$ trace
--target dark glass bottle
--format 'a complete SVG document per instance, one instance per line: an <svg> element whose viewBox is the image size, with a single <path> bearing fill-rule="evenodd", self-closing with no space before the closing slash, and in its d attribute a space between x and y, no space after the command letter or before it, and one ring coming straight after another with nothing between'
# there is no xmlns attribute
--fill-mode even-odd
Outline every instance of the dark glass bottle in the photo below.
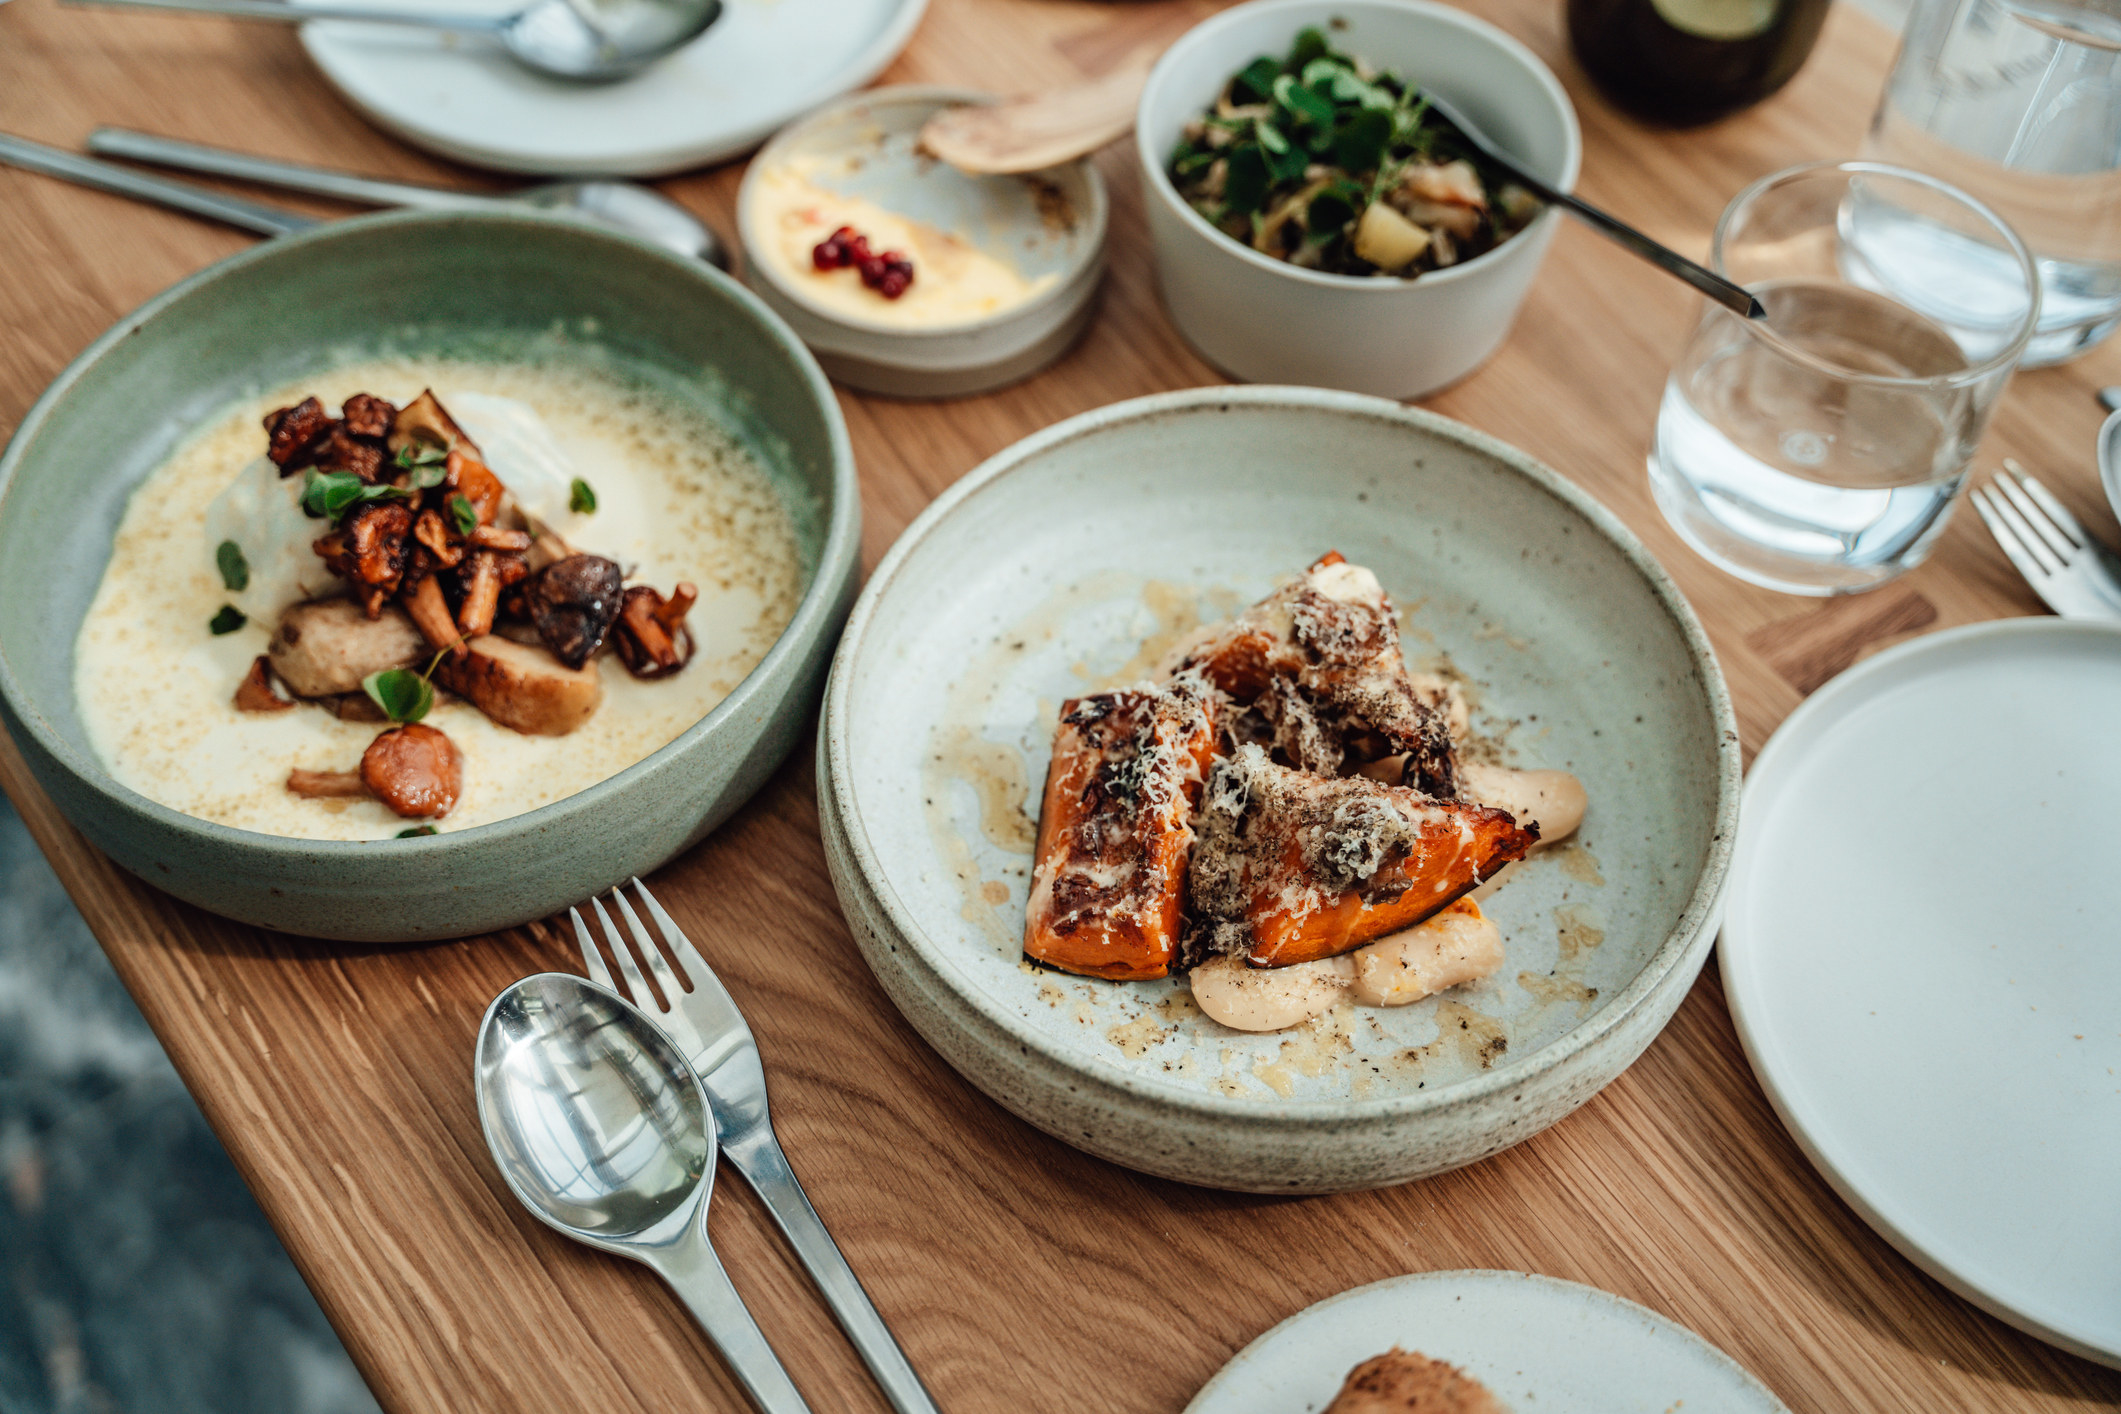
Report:
<svg viewBox="0 0 2121 1414"><path fill-rule="evenodd" d="M1760 101L1786 84L1808 57L1824 21L1831 0L1566 0L1568 29L1574 50L1586 71L1613 102L1640 117L1676 125L1700 124Z"/></svg>

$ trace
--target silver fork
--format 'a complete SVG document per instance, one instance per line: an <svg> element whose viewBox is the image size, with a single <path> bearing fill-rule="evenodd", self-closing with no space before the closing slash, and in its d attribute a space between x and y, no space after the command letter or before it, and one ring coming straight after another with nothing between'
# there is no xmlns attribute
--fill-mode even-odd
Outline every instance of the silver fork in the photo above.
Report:
<svg viewBox="0 0 2121 1414"><path fill-rule="evenodd" d="M2065 617L2121 620L2121 559L2092 536L2046 487L2012 459L2004 460L2004 470L1972 492L1972 503L2001 549L2035 591L2058 614Z"/></svg>
<svg viewBox="0 0 2121 1414"><path fill-rule="evenodd" d="M691 1063L711 1101L722 1153L760 1196L897 1414L938 1414L936 1406L804 1192L784 1154L771 1124L763 1066L752 1034L727 989L645 885L637 877L630 882L690 987L683 986L619 887L610 894L634 944L630 952L599 896L589 900L634 1004L656 1020ZM590 980L619 993L579 908L569 910ZM662 999L645 982L633 954L653 975Z"/></svg>

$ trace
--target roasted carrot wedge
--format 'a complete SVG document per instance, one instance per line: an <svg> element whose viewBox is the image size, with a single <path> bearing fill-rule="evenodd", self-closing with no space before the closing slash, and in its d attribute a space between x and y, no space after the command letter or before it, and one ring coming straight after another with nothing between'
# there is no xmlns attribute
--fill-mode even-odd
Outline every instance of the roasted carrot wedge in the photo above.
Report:
<svg viewBox="0 0 2121 1414"><path fill-rule="evenodd" d="M1218 954L1242 955L1254 967L1279 967L1337 955L1424 920L1527 852L1538 837L1503 811L1353 777L1326 778L1277 766L1258 745L1248 745L1214 766L1196 822L1199 835L1189 870L1195 926L1186 944L1189 962Z"/></svg>
<svg viewBox="0 0 2121 1414"><path fill-rule="evenodd" d="M1024 945L1028 957L1067 971L1115 980L1144 980L1166 976L1178 952L1193 814L1215 742L1204 689L1195 680L1164 689L1123 690L1070 700L1063 707L1044 794Z"/></svg>

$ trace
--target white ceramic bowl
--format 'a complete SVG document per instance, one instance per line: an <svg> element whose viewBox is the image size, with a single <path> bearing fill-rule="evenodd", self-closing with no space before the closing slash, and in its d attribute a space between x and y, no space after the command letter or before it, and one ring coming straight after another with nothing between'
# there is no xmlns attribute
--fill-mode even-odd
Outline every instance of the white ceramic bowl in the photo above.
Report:
<svg viewBox="0 0 2121 1414"><path fill-rule="evenodd" d="M991 95L939 87L895 86L865 92L831 105L776 137L749 167L737 199L746 283L793 328L833 378L857 389L907 397L955 396L980 392L1025 378L1064 354L1088 324L1103 266L1109 204L1102 177L1087 159L1026 178L968 176L916 151L919 128L936 111L963 104L995 102ZM821 302L760 254L766 240L760 195L763 174L802 158L851 161L822 184L961 237L1034 279L1052 275L1052 283L1025 302L965 323L914 329L849 317ZM1048 218L1054 208L1070 214L1064 222Z"/></svg>
<svg viewBox="0 0 2121 1414"><path fill-rule="evenodd" d="M1437 92L1559 190L1574 187L1582 146L1573 108L1557 79L1529 49L1497 28L1459 10L1421 0L1255 0L1209 19L1181 37L1158 61L1145 87L1137 114L1136 141L1163 298L1178 329L1206 359L1233 377L1250 381L1307 384L1399 398L1422 396L1467 375L1500 347L1536 272L1561 214L1544 211L1523 231L1476 259L1413 279L1352 277L1305 270L1262 254L1219 232L1181 199L1166 169L1186 124L1209 108L1231 75L1262 54L1281 56L1304 26L1327 28L1336 47Z"/></svg>
<svg viewBox="0 0 2121 1414"><path fill-rule="evenodd" d="M907 530L868 582L834 660L820 739L820 812L830 870L856 940L886 993L933 1047L998 1102L1064 1141L1140 1170L1210 1186L1278 1193L1392 1184L1468 1163L1532 1135L1587 1100L1641 1053L1683 997L1709 949L1737 811L1740 752L1730 705L1705 636L1669 579L1612 514L1551 470L1463 425L1377 399L1315 389L1215 387L1130 401L1067 420L1006 450L954 485ZM1193 1010L1183 980L1119 984L1030 969L1020 955L1032 831L1058 703L1108 680L1130 681L1198 616L1220 617L1332 548L1374 569L1404 610L1410 653L1444 652L1477 686L1483 721L1510 741L1515 764L1567 768L1584 779L1591 805L1576 850L1540 854L1484 905L1506 936L1506 965L1488 982L1400 1009L1352 1009L1284 1034L1230 1032Z"/></svg>

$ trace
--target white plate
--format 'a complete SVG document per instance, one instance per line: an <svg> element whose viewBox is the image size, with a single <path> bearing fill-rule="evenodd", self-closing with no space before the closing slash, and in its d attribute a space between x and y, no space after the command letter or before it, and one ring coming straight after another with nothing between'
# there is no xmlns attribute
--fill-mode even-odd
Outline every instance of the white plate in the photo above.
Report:
<svg viewBox="0 0 2121 1414"><path fill-rule="evenodd" d="M876 77L907 44L927 0L727 0L723 17L698 40L632 79L600 85L570 83L533 73L496 48L448 35L367 25L315 23L302 26L302 43L328 80L371 121L415 145L478 166L535 174L657 176L716 162L748 151L790 120ZM459 0L464 8L517 9L522 0ZM410 6L417 0L375 0Z"/></svg>
<svg viewBox="0 0 2121 1414"><path fill-rule="evenodd" d="M2121 1366L2121 823L2121 627L2039 618L1986 624L1934 635L1882 653L1815 693L1775 734L1750 773L1719 956L1731 1008L1756 1074L1792 1134L1842 1197L1909 1258L1966 1298L2032 1334L2098 1361Z"/></svg>
<svg viewBox="0 0 2121 1414"><path fill-rule="evenodd" d="M1507 1271L1467 1270L1410 1275L1359 1287L1320 1302L1277 1325L1239 1352L1197 1395L1184 1414L1305 1414L1329 1404L1353 1366L1396 1345L1460 1367L1479 1380L1514 1414L1654 1414L1681 1409L1712 1414L1789 1414L1784 1405L1736 1362L1686 1329L1637 1304L1597 1289L1541 1276Z"/></svg>

